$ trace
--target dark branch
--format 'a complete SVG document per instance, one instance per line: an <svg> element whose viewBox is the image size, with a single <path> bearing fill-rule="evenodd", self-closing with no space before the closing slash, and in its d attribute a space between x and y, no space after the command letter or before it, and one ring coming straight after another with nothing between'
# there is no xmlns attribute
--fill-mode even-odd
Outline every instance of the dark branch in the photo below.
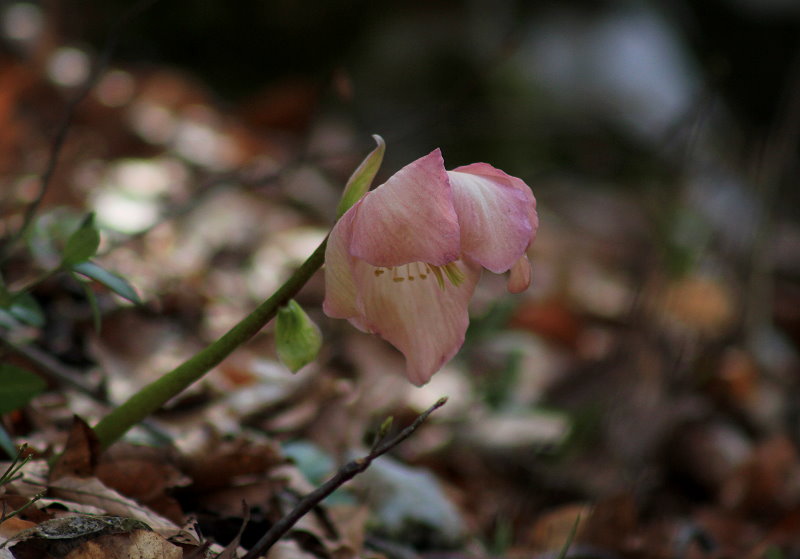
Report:
<svg viewBox="0 0 800 559"><path fill-rule="evenodd" d="M366 470L374 460L392 449L412 435L421 425L431 413L445 404L448 398L443 397L416 418L414 422L390 439L379 442L366 456L350 461L340 468L335 475L322 485L301 499L293 510L274 524L242 559L253 559L263 554L294 526L296 522L342 485L360 473Z"/></svg>

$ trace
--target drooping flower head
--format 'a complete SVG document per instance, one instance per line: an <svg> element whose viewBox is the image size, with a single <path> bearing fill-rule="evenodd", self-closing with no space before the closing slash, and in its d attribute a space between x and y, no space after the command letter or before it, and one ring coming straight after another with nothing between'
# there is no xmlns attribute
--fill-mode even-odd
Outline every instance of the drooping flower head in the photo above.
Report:
<svg viewBox="0 0 800 559"><path fill-rule="evenodd" d="M538 223L535 199L529 187L522 181L484 163L475 163L446 172L441 152L437 149L400 170L385 183L368 193L345 213L331 231L326 252L326 293L323 309L328 316L347 319L362 331L378 334L399 349L406 357L408 379L418 386L426 383L461 348L469 320L467 308L483 267L497 274L509 271L508 290L514 293L522 291L530 284L530 266L525 251L534 239Z"/></svg>

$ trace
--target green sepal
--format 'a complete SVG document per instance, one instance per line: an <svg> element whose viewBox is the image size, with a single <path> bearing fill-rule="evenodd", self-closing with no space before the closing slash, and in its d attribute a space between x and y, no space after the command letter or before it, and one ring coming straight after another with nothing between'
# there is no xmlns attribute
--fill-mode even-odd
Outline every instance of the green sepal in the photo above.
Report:
<svg viewBox="0 0 800 559"><path fill-rule="evenodd" d="M295 372L316 358L322 345L322 337L320 329L294 300L290 300L286 306L280 308L277 313L275 338L278 357L291 371Z"/></svg>
<svg viewBox="0 0 800 559"><path fill-rule="evenodd" d="M381 165L384 156L386 144L380 135L372 135L378 145L362 162L350 177L346 185L341 199L337 208L337 218L341 217L344 213L358 201L369 190L374 179Z"/></svg>

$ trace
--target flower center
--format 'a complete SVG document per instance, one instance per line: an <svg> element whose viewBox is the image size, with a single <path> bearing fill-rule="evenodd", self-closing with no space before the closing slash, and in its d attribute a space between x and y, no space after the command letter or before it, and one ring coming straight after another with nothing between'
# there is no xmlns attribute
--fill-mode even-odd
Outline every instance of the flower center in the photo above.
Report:
<svg viewBox="0 0 800 559"><path fill-rule="evenodd" d="M457 262L452 262L448 263L443 266L437 266L420 262L412 262L414 263L391 267L378 267L373 270L374 276L378 278L386 277L390 277L393 282L398 283L407 281L426 280L429 275L433 275L441 289L445 289L445 283L444 278L446 277L452 285L457 287L464 281L465 277L463 273L458 266Z"/></svg>

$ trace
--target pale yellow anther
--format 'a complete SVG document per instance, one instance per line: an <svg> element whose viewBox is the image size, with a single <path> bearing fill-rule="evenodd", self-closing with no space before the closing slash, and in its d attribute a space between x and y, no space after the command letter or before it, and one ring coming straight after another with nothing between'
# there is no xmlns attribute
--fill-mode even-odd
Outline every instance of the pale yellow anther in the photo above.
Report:
<svg viewBox="0 0 800 559"><path fill-rule="evenodd" d="M464 280L465 276L458 266L456 262L452 262L444 265L444 271L451 283L456 287L460 285Z"/></svg>
<svg viewBox="0 0 800 559"><path fill-rule="evenodd" d="M431 265L430 267L431 271L434 275L440 288L443 289L445 288L444 278L441 269L437 266Z"/></svg>
<svg viewBox="0 0 800 559"><path fill-rule="evenodd" d="M446 285L445 278L454 286L458 286L465 280L465 276L463 272L459 267L457 262L451 262L442 266L438 266L420 262L415 262L396 267L376 268L372 271L375 277L381 277L387 270L391 271L391 277L393 282L400 283L406 280L415 281L417 277L424 280L431 274L436 278L437 283L441 289L445 289Z"/></svg>

